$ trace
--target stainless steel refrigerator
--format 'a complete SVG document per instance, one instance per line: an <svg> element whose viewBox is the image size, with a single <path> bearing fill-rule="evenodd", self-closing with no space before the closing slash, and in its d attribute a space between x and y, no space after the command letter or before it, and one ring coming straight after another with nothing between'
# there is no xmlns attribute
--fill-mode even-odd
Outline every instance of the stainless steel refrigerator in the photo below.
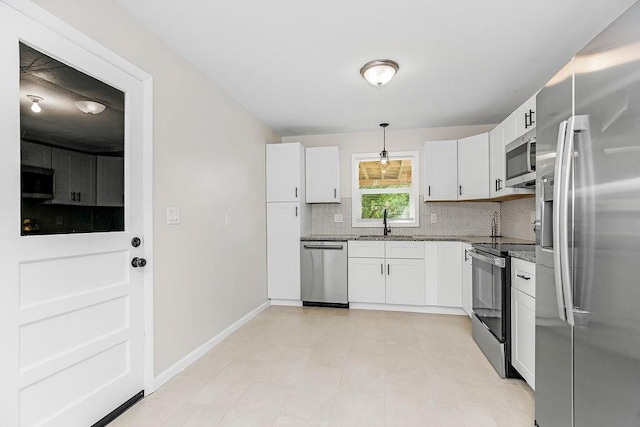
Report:
<svg viewBox="0 0 640 427"><path fill-rule="evenodd" d="M601 33L552 79L537 96L537 207L539 222L536 251L536 423L541 427L640 427L640 4L636 3Z"/></svg>

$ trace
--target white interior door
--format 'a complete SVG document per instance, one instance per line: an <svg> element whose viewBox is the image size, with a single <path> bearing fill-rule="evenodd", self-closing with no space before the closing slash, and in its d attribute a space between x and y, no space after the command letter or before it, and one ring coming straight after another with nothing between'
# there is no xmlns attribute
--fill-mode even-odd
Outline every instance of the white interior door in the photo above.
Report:
<svg viewBox="0 0 640 427"><path fill-rule="evenodd" d="M142 181L142 104L143 85L139 80L0 2L0 124L3 154L0 159L0 306L0 426L90 426L143 389L144 329L143 279L144 269L131 267L131 258L144 256L144 244L134 248L131 243L133 237L142 237L143 190ZM19 42L77 69L125 93L124 144L125 174L123 231L74 233L25 236L21 217L20 118L20 93ZM42 101L42 113L55 105L54 99Z"/></svg>

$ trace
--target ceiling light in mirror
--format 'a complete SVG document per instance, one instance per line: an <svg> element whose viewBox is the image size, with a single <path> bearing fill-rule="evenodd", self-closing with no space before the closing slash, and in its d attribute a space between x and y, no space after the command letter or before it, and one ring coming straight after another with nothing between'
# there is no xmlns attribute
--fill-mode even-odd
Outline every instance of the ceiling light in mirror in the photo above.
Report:
<svg viewBox="0 0 640 427"><path fill-rule="evenodd" d="M78 101L75 101L75 105L76 105L78 109L85 113L92 114L98 114L102 112L106 109L106 106L100 103L94 101L86 100L82 100Z"/></svg>
<svg viewBox="0 0 640 427"><path fill-rule="evenodd" d="M36 113L37 113L41 112L41 108L39 104L39 102L43 100L43 98L38 96L32 95L27 95L27 99L28 98L32 101L31 110Z"/></svg>

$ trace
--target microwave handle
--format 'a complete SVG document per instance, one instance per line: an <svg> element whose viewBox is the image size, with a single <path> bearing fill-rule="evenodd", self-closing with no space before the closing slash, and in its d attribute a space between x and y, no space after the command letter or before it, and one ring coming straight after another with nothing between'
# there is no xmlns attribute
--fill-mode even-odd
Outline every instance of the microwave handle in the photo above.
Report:
<svg viewBox="0 0 640 427"><path fill-rule="evenodd" d="M535 172L535 169L531 166L533 166L531 160L531 145L536 142L535 138L531 138L526 142L527 150L526 156L527 162L527 169L529 173L534 172Z"/></svg>

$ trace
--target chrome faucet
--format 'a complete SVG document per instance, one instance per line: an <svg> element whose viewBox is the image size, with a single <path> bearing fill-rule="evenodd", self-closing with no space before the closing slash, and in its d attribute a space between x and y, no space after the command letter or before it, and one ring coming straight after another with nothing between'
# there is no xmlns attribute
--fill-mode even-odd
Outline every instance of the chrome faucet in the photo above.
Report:
<svg viewBox="0 0 640 427"><path fill-rule="evenodd" d="M391 228L388 226L387 217L387 209L384 209L383 218L383 230L384 236L386 236L391 232Z"/></svg>

